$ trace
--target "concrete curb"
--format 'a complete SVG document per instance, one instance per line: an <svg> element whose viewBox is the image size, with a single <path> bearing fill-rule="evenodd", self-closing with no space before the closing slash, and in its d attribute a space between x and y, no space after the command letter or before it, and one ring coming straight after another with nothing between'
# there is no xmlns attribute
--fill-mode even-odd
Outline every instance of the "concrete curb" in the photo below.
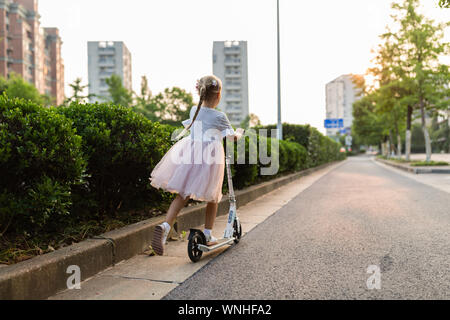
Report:
<svg viewBox="0 0 450 320"><path fill-rule="evenodd" d="M441 168L437 167L411 167L411 166L398 163L392 162L388 160L380 159L376 158L378 159L375 160L385 164L413 174L427 174L431 173L436 174L450 174L450 168L446 167Z"/></svg>
<svg viewBox="0 0 450 320"><path fill-rule="evenodd" d="M67 281L71 274L67 273L67 268L73 265L81 267L81 282L89 278L121 261L129 259L145 251L151 242L154 227L163 222L164 216L153 218L106 233L94 239L89 239L84 241L32 259L9 266L0 269L0 300L11 300L44 299L62 290L67 289ZM318 167L295 173L253 186L236 192L237 204L240 207L257 198L297 179L336 163L332 162ZM183 209L178 217L176 227L178 231L186 230L204 223L204 215L207 204L202 204ZM228 214L228 199L225 195L219 205L218 216Z"/></svg>

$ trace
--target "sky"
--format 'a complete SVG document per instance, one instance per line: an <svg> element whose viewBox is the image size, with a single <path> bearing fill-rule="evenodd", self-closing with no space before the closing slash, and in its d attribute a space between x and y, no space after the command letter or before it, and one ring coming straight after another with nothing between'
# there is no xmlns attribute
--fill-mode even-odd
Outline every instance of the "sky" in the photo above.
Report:
<svg viewBox="0 0 450 320"><path fill-rule="evenodd" d="M142 76L147 75L152 93L158 93L168 87L178 86L194 94L196 80L212 72L212 41L237 40L248 40L249 86L249 96L250 112L256 114L264 124L277 123L277 87L276 0L75 0L39 0L39 6L42 27L59 27L63 41L62 54L65 65L66 96L72 94L68 85L80 76L87 85L87 41L124 41L132 54L134 91L139 92ZM324 133L323 122L325 115L325 84L344 74L363 74L371 64L380 35L392 21L390 17L392 0L280 0L282 122L301 124L309 123ZM439 22L447 21L449 10L437 7L438 0L422 0L421 12Z"/></svg>

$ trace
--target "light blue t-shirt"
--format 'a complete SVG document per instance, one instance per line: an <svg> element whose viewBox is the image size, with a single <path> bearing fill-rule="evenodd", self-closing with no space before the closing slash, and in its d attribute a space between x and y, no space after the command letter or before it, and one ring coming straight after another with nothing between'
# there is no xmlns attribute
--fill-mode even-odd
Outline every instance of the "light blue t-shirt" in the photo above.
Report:
<svg viewBox="0 0 450 320"><path fill-rule="evenodd" d="M196 140L201 140L205 141L214 140L219 140L227 136L235 135L235 132L226 114L218 110L206 107L201 107L198 115L194 123L190 129L191 133L191 139ZM190 125L197 109L195 105L190 112L190 119L183 121L182 123L186 128Z"/></svg>

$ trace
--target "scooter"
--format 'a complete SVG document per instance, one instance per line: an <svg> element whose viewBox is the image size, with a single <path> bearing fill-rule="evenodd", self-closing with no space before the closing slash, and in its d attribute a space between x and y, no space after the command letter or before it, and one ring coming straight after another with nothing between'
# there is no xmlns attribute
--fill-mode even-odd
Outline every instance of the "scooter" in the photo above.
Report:
<svg viewBox="0 0 450 320"><path fill-rule="evenodd" d="M211 246L207 246L206 238L204 234L201 230L193 229L190 230L190 234L188 240L188 247L187 249L189 257L193 263L199 262L204 252L210 252L225 246L239 243L242 235L241 223L237 215L236 206L236 201L233 186L231 170L231 156L227 154L226 159L226 170L228 179L229 195L229 201L230 205L227 225L224 234L223 238L218 240L218 244Z"/></svg>

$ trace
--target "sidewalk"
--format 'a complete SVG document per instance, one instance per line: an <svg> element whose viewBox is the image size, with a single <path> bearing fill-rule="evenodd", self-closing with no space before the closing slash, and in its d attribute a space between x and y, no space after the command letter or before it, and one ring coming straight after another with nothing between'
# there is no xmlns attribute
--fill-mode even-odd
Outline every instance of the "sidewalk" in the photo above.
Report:
<svg viewBox="0 0 450 320"><path fill-rule="evenodd" d="M147 300L155 300L163 297L199 270L215 257L230 247L226 247L214 252L204 254L202 260L194 265L187 256L187 240L179 241L171 241L166 247L167 255L150 257L146 255L139 255L129 260L124 261L81 283L81 290L66 290L48 299L55 300L70 300L74 299L87 300L126 300L130 299ZM341 162L313 173L307 176L295 181L257 199L238 209L238 214L241 220L243 231L243 240L234 248L238 250L240 246L245 246L245 235L284 206L291 200L329 172L344 163ZM226 225L227 216L222 216L217 219L213 232L217 237L221 236Z"/></svg>
<svg viewBox="0 0 450 320"><path fill-rule="evenodd" d="M431 173L425 174L413 174L398 169L379 161L373 160L374 162L383 167L391 171L424 184L435 188L445 192L450 193L450 174L435 174Z"/></svg>
<svg viewBox="0 0 450 320"><path fill-rule="evenodd" d="M446 153L443 154L439 153L433 153L431 157L431 160L434 161L444 161L450 163L450 154ZM425 161L426 159L426 154L411 154L410 158L411 158L412 161ZM402 157L404 160L404 155Z"/></svg>
<svg viewBox="0 0 450 320"><path fill-rule="evenodd" d="M404 163L395 161L395 159L393 159L387 160L378 158L377 161L396 168L413 174L450 174L450 166L412 166L408 163Z"/></svg>

